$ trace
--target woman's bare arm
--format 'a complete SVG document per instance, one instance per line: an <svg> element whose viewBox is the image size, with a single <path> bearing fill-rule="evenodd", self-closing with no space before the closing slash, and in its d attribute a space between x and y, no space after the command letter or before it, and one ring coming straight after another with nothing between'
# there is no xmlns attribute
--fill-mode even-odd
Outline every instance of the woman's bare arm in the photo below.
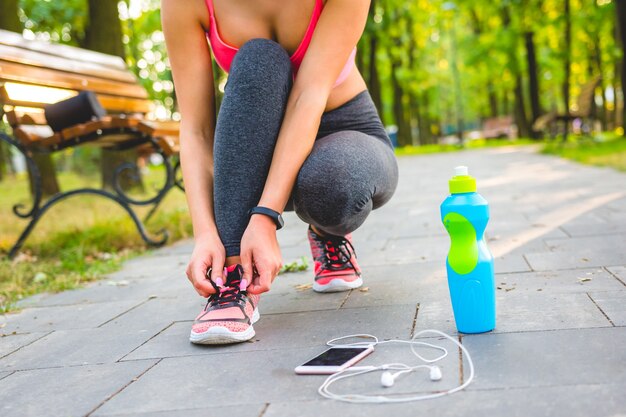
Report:
<svg viewBox="0 0 626 417"><path fill-rule="evenodd" d="M180 0L162 0L161 11L163 29L181 116L180 133L180 158L188 205L191 215L196 246L187 272L190 279L200 294L205 296L213 291L212 287L204 278L207 268L212 265L214 272L213 277L217 278L222 270L224 262L224 252L215 223L213 208L213 145L215 125L215 97L213 75L210 52L199 16L206 11L201 1L185 1L183 7ZM202 11L193 8L200 5L203 7Z"/></svg>

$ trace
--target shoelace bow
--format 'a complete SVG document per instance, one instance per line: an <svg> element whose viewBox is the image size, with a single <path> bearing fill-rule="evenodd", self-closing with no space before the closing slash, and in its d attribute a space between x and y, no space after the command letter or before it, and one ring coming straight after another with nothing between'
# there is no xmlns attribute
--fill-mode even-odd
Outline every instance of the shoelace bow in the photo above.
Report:
<svg viewBox="0 0 626 417"><path fill-rule="evenodd" d="M356 269L351 261L352 254L356 255L355 249L349 240L341 236L324 236L326 237L316 236L318 241L323 247L322 253L318 259L324 266L326 269L337 270L345 269L348 263L354 269Z"/></svg>
<svg viewBox="0 0 626 417"><path fill-rule="evenodd" d="M217 292L209 296L205 310L209 307L226 308L240 305L243 298L247 293L246 289L247 285L246 281L236 274L233 273L229 274L225 269L224 274L226 277L226 281L224 284L220 278L217 284L210 279L208 280Z"/></svg>

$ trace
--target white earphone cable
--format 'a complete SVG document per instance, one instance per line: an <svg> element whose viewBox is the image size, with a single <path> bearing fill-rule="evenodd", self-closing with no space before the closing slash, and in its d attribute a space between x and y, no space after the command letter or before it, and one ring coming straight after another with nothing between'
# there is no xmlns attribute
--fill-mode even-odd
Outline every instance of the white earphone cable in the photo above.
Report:
<svg viewBox="0 0 626 417"><path fill-rule="evenodd" d="M400 343L409 344L412 352L419 359L427 363L434 363L446 357L448 352L444 347L416 340L420 336L426 333L434 333L444 337L451 341L460 348L469 365L469 376L463 384L447 391L433 393L414 396L396 397L391 397L376 395L346 394L334 394L328 389L331 385L343 379L350 378L372 372L393 370L398 371L395 375L391 376L391 385L395 378L405 373L411 372L420 368L428 368L432 370L437 366L423 365L410 366L402 363L391 363L378 366L356 367L349 368L330 375L318 389L319 394L327 398L350 403L395 403L417 401L440 397L454 393L463 389L471 383L474 377L474 366L470 354L462 344L447 334L435 329L426 329L417 333L409 340L389 340L381 341L375 336L367 334L358 334L345 336L333 339L327 342L328 347L364 347L375 346L387 343ZM442 351L441 355L433 359L424 358L415 349L416 345L428 347ZM371 340L351 343L336 343L343 340L361 338ZM437 377L441 378L440 372Z"/></svg>

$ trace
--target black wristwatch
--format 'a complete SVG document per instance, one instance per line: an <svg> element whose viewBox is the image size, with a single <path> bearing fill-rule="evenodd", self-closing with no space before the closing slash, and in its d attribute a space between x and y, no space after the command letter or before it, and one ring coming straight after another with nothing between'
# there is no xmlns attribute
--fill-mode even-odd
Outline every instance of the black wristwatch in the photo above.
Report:
<svg viewBox="0 0 626 417"><path fill-rule="evenodd" d="M282 217L280 213L274 210L264 207L257 206L249 210L248 215L249 217L255 214L262 214L272 218L275 223L278 231L284 226L284 222Z"/></svg>

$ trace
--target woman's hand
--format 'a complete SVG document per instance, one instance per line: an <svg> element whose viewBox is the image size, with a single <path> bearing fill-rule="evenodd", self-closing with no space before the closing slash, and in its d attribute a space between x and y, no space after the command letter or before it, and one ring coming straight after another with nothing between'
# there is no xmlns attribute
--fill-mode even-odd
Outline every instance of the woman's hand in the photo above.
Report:
<svg viewBox="0 0 626 417"><path fill-rule="evenodd" d="M270 285L278 274L282 266L282 258L276 236L276 225L272 219L267 216L259 214L253 214L242 238L241 245L241 261L244 271L243 277L249 282L248 292L254 294L258 294L269 291Z"/></svg>
<svg viewBox="0 0 626 417"><path fill-rule="evenodd" d="M213 234L196 238L196 243L189 263L186 272L188 278L198 293L203 297L207 297L211 294L215 293L215 289L206 276L208 269L212 268L210 279L215 283L217 278L222 277L225 260L225 249L218 235Z"/></svg>

